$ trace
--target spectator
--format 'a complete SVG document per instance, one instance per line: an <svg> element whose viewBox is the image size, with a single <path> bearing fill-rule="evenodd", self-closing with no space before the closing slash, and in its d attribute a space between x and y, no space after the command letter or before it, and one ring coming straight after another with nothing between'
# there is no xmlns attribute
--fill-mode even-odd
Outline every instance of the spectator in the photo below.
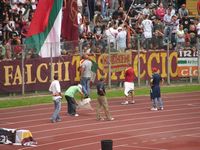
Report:
<svg viewBox="0 0 200 150"><path fill-rule="evenodd" d="M166 8L171 4L172 4L172 0L161 0L161 3L163 3L163 7Z"/></svg>
<svg viewBox="0 0 200 150"><path fill-rule="evenodd" d="M116 37L118 33L119 32L115 29L115 25L114 22L110 22L109 24L108 22L108 28L105 32L105 35L107 39L107 43L109 47L110 45L112 48L112 45L115 50L116 48Z"/></svg>
<svg viewBox="0 0 200 150"><path fill-rule="evenodd" d="M36 10L37 4L37 0L29 0L29 1L31 5L31 8L34 12Z"/></svg>
<svg viewBox="0 0 200 150"><path fill-rule="evenodd" d="M199 42L200 44L200 20L198 20L198 22L196 26L197 32L197 44L198 42L197 46L199 46L198 48L196 49L200 49L200 47Z"/></svg>
<svg viewBox="0 0 200 150"><path fill-rule="evenodd" d="M175 49L177 41L176 36L177 31L179 24L179 19L176 18L178 17L174 15L173 17L172 15L172 29L171 38L171 42L173 49Z"/></svg>
<svg viewBox="0 0 200 150"><path fill-rule="evenodd" d="M3 26L1 22L0 25L0 45L4 38L3 35Z"/></svg>
<svg viewBox="0 0 200 150"><path fill-rule="evenodd" d="M162 21L165 14L165 10L162 3L161 2L159 6L155 11L155 13L158 18Z"/></svg>
<svg viewBox="0 0 200 150"><path fill-rule="evenodd" d="M190 34L188 33L188 29L186 28L184 29L185 39L185 47L189 47L190 45L191 39L190 38Z"/></svg>
<svg viewBox="0 0 200 150"><path fill-rule="evenodd" d="M100 12L96 11L95 14L93 24L94 22L94 26L96 26L98 22L101 23L102 23L103 19L103 18Z"/></svg>
<svg viewBox="0 0 200 150"><path fill-rule="evenodd" d="M11 48L10 41L6 40L4 40L2 46L3 44L3 46L5 49L5 53L4 60L8 61L11 60L12 60L12 52Z"/></svg>
<svg viewBox="0 0 200 150"><path fill-rule="evenodd" d="M173 16L176 14L176 11L172 5L170 4L166 10L166 14L168 14L168 11L170 11L170 15Z"/></svg>
<svg viewBox="0 0 200 150"><path fill-rule="evenodd" d="M103 48L104 49L106 45L106 44L103 38L104 30L100 22L97 22L96 26L94 27L94 31L95 45L101 45Z"/></svg>
<svg viewBox="0 0 200 150"><path fill-rule="evenodd" d="M186 4L186 0L176 0L177 2L177 11L180 7L181 9L182 4Z"/></svg>
<svg viewBox="0 0 200 150"><path fill-rule="evenodd" d="M180 24L176 34L177 34L177 42L176 51L182 50L185 45L185 34L183 29L183 25Z"/></svg>
<svg viewBox="0 0 200 150"><path fill-rule="evenodd" d="M183 16L188 16L189 14L189 12L187 8L186 9L186 4L182 4L181 7L180 9L179 7L178 13L180 18L185 17Z"/></svg>
<svg viewBox="0 0 200 150"><path fill-rule="evenodd" d="M146 15L150 16L151 14L150 7L149 9L149 4L146 4L145 8L142 10L142 13L145 17Z"/></svg>
<svg viewBox="0 0 200 150"><path fill-rule="evenodd" d="M123 29L120 25L120 27L118 27L117 31L118 29L118 33L116 37L117 47L117 51L122 52L124 52L127 46L126 47L126 43L127 31L125 29L124 27Z"/></svg>
<svg viewBox="0 0 200 150"><path fill-rule="evenodd" d="M96 0L95 9L96 11L101 12L102 0ZM100 12L100 14L101 14L101 13Z"/></svg>
<svg viewBox="0 0 200 150"><path fill-rule="evenodd" d="M190 36L190 47L196 47L197 41L197 31L196 27L194 23L192 23L191 25L190 23L189 31L188 32Z"/></svg>
<svg viewBox="0 0 200 150"><path fill-rule="evenodd" d="M164 20L165 25L164 32L164 43L166 44L169 39L170 42L171 38L171 32L172 28L171 30L172 25L171 27L172 23L172 18L171 13L169 10L166 15L165 13Z"/></svg>
<svg viewBox="0 0 200 150"><path fill-rule="evenodd" d="M196 24L197 34L198 38L200 38L200 19L197 25Z"/></svg>
<svg viewBox="0 0 200 150"><path fill-rule="evenodd" d="M87 17L85 17L81 25L80 26L80 34L81 36L84 32L87 37L87 39L90 32L91 34L91 29L89 25L89 21Z"/></svg>
<svg viewBox="0 0 200 150"><path fill-rule="evenodd" d="M110 0L110 7L112 12L118 8L119 8L119 0Z"/></svg>
<svg viewBox="0 0 200 150"><path fill-rule="evenodd" d="M87 0L87 5L88 13L88 17L89 21L92 21L93 20L95 9L94 11L95 6L94 8L95 4L94 5L95 1L93 0Z"/></svg>
<svg viewBox="0 0 200 150"><path fill-rule="evenodd" d="M184 16L183 16L180 21L183 26L183 29L187 29L189 31L190 24L192 23L188 15Z"/></svg>
<svg viewBox="0 0 200 150"><path fill-rule="evenodd" d="M151 20L150 20L148 15L145 15L145 17L141 24L143 29L144 43L144 48L148 50L150 49L150 45L152 44L152 38L153 28L153 24Z"/></svg>
<svg viewBox="0 0 200 150"><path fill-rule="evenodd" d="M77 0L77 5L78 9L81 14L83 13L83 5L82 0Z"/></svg>
<svg viewBox="0 0 200 150"><path fill-rule="evenodd" d="M154 22L154 26L153 24L154 28L154 32L153 35L154 33L153 44L155 49L159 49L163 48L163 43L164 29L164 25L160 18L157 18L157 16Z"/></svg>
<svg viewBox="0 0 200 150"><path fill-rule="evenodd" d="M101 14L103 17L104 18L108 17L107 16L108 2L108 0L102 0L101 3Z"/></svg>
<svg viewBox="0 0 200 150"><path fill-rule="evenodd" d="M2 46L4 45L0 45L0 61L4 59L5 55L5 51L6 52L4 47Z"/></svg>

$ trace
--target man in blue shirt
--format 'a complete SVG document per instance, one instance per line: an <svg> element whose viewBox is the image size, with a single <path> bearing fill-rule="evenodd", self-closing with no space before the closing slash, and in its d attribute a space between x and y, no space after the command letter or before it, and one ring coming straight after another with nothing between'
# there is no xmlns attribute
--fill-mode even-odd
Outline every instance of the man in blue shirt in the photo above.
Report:
<svg viewBox="0 0 200 150"><path fill-rule="evenodd" d="M153 74L151 80L151 97L153 104L152 108L150 109L153 111L161 110L165 109L163 107L163 102L161 98L160 86L160 82L162 82L163 84L164 81L160 75L159 76L158 69L154 67L153 70L152 68Z"/></svg>

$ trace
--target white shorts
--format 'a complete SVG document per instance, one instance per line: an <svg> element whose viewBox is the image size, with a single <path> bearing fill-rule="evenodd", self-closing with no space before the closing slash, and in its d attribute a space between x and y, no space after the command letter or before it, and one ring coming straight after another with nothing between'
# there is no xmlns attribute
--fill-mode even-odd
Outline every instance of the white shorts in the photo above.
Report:
<svg viewBox="0 0 200 150"><path fill-rule="evenodd" d="M125 96L129 96L129 93L133 91L134 91L134 83L132 82L124 82L124 92Z"/></svg>

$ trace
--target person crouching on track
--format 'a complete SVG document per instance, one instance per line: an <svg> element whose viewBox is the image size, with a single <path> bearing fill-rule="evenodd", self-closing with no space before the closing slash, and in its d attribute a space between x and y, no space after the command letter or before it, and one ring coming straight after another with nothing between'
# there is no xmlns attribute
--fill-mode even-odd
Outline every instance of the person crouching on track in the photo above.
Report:
<svg viewBox="0 0 200 150"><path fill-rule="evenodd" d="M83 98L84 93L83 95L82 89L82 85L80 84L77 85L71 86L67 89L65 93L65 97L67 101L68 109L68 114L71 116L75 116L75 117L79 116L76 112L77 105L78 105L74 97L76 93L80 93Z"/></svg>
<svg viewBox="0 0 200 150"><path fill-rule="evenodd" d="M106 119L106 120L111 121L115 119L111 117L108 107L108 104L106 94L104 82L106 80L103 78L101 78L99 82L98 82L96 87L97 89L97 94L98 96L97 101L97 105L96 112L97 120L104 120L103 116L102 118L100 114L101 112L102 107L105 113Z"/></svg>

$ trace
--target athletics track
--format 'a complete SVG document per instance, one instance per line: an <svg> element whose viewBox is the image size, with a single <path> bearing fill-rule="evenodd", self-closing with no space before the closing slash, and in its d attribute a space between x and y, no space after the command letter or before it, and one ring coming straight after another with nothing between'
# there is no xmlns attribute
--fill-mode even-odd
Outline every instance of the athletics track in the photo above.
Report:
<svg viewBox="0 0 200 150"><path fill-rule="evenodd" d="M124 98L109 99L110 112L115 119L114 121L96 121L95 116L95 111L85 110L79 110L80 117L71 117L66 114L66 103L62 103L62 113L61 111L62 122L51 124L49 119L53 110L53 103L49 104L25 107L4 109L0 109L0 127L7 128L11 128L26 129L32 131L33 137L38 143L36 147L27 147L8 145L0 145L0 150L101 150L101 140L106 139L113 139L113 150L200 150L200 92L192 92L190 93L168 94L162 95L164 102L164 111L150 111L150 101L149 96L135 96L136 103L128 105L120 105ZM95 100L92 103L95 109Z"/></svg>

